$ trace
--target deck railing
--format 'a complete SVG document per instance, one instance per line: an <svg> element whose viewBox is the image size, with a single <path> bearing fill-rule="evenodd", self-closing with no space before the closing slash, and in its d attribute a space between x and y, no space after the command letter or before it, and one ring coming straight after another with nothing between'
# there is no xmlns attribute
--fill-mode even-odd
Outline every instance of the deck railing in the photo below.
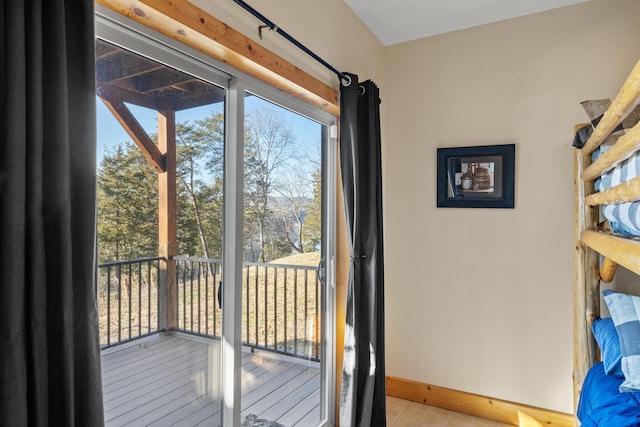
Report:
<svg viewBox="0 0 640 427"><path fill-rule="evenodd" d="M243 344L252 348L265 350L311 360L319 360L320 348L320 323L321 319L320 294L320 285L316 272L316 267L295 265L245 262L243 266L242 317L242 338ZM216 338L220 337L222 316L221 297L225 287L222 283L222 260L181 257L173 257L177 261L178 307L178 329L184 332Z"/></svg>
<svg viewBox="0 0 640 427"><path fill-rule="evenodd" d="M180 331L203 336L220 338L222 329L221 293L222 277L221 270L222 260L206 259L180 256L174 258L176 262L178 294L177 326Z"/></svg>
<svg viewBox="0 0 640 427"><path fill-rule="evenodd" d="M162 258L146 258L142 259L106 263L98 266L98 296L100 331L100 346L108 347L151 334L158 331L158 278L159 264Z"/></svg>
<svg viewBox="0 0 640 427"><path fill-rule="evenodd" d="M249 347L312 360L319 360L320 348L321 288L315 267L283 264L261 263L243 263L242 304L242 343ZM103 348L108 347L151 334L159 331L158 314L158 275L162 258L146 258L135 260L114 262L99 265L98 284L100 320L100 343ZM177 329L183 332L213 338L220 338L222 329L222 260L196 258L179 256L174 258L177 268Z"/></svg>

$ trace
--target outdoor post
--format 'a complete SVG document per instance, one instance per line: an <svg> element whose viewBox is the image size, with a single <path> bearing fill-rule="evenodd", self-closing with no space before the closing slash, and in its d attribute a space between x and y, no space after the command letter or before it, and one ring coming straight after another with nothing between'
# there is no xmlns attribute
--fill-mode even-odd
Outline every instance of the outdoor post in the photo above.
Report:
<svg viewBox="0 0 640 427"><path fill-rule="evenodd" d="M160 260L158 303L158 315L159 329L169 332L175 331L177 327L177 299L176 262L173 258L177 253L177 220L176 216L177 208L176 183L177 178L176 169L176 153L175 112L172 108L168 107L158 113L158 148L165 158L165 172L158 173L158 189L159 231L158 235L159 245L159 256L164 259Z"/></svg>

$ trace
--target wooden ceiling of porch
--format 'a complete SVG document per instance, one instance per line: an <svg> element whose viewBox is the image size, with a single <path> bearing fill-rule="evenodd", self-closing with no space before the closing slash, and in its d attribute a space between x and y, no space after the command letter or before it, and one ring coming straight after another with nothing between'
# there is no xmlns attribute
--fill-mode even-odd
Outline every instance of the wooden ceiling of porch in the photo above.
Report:
<svg viewBox="0 0 640 427"><path fill-rule="evenodd" d="M178 111L224 101L224 92L216 86L175 69L126 50L101 40L96 40L96 65L97 93L100 97L111 101L122 102L161 111L167 110Z"/></svg>

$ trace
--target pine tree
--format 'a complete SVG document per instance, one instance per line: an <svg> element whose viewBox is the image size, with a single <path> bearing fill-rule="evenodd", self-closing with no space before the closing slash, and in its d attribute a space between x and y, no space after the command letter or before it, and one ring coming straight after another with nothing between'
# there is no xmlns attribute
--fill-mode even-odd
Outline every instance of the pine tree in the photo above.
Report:
<svg viewBox="0 0 640 427"><path fill-rule="evenodd" d="M158 216L157 176L155 170L150 166L137 147L130 142L117 145L111 152L106 154L100 163L97 179L98 187L98 224L99 262L104 262L153 256L157 254Z"/></svg>
<svg viewBox="0 0 640 427"><path fill-rule="evenodd" d="M322 225L321 221L322 205L322 191L321 172L319 167L313 174L313 199L308 207L304 221L304 227L301 233L303 243L304 251L309 252L318 251L321 243Z"/></svg>

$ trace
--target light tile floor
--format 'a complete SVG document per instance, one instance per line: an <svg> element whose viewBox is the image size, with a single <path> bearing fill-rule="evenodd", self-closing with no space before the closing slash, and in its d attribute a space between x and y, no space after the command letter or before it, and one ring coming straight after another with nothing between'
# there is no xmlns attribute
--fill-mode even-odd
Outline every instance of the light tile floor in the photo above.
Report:
<svg viewBox="0 0 640 427"><path fill-rule="evenodd" d="M387 395L387 427L414 427L433 426L456 427L505 427L510 425L502 423L468 415L426 405L393 397Z"/></svg>

